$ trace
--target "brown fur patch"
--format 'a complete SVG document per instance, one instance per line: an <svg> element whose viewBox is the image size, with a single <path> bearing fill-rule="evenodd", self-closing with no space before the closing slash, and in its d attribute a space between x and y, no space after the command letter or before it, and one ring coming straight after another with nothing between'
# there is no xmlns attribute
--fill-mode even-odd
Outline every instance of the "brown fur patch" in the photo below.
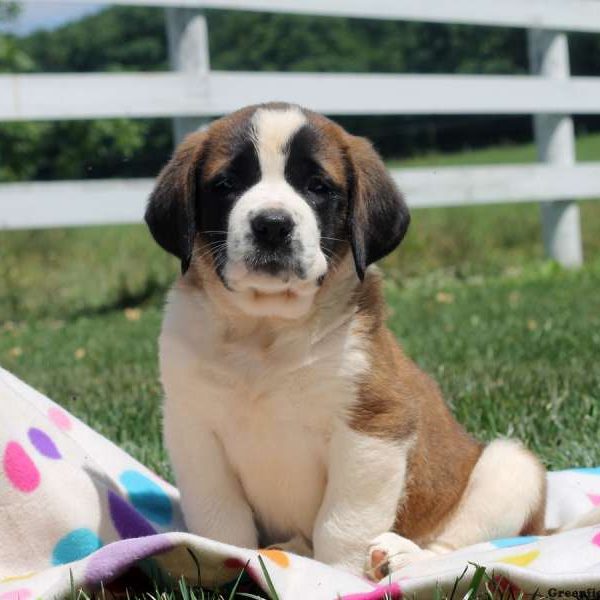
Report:
<svg viewBox="0 0 600 600"><path fill-rule="evenodd" d="M349 416L350 426L357 431L373 436L394 440L416 438L408 459L406 488L393 530L419 544L427 540L438 531L456 507L465 489L471 472L481 453L482 446L470 437L456 421L447 407L435 382L418 368L402 351L391 333L384 324L384 303L379 276L369 273L359 289L357 300L363 335L368 339L372 367L359 385L357 401Z"/></svg>

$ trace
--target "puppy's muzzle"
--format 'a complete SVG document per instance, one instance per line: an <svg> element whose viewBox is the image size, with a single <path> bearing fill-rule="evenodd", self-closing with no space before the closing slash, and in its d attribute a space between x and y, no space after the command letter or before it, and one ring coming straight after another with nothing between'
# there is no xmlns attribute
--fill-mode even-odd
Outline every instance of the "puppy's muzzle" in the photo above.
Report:
<svg viewBox="0 0 600 600"><path fill-rule="evenodd" d="M270 208L262 210L251 218L250 225L253 249L251 255L247 257L246 263L250 270L264 272L270 275L276 276L296 270L296 262L294 258L294 247L298 245L293 243L293 236L295 225L292 215L287 210Z"/></svg>

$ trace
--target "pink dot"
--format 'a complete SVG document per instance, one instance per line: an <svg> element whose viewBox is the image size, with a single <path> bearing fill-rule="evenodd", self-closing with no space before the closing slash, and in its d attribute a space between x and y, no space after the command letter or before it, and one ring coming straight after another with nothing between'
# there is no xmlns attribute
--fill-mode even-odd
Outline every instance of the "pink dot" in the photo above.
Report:
<svg viewBox="0 0 600 600"><path fill-rule="evenodd" d="M14 590L1 594L0 595L0 600L27 600L32 597L32 592L26 588L22 588Z"/></svg>
<svg viewBox="0 0 600 600"><path fill-rule="evenodd" d="M592 542L594 544L600 547L600 532L593 537Z"/></svg>
<svg viewBox="0 0 600 600"><path fill-rule="evenodd" d="M599 506L600 504L600 495L596 494L592 494L590 493L588 494L587 494L590 500L594 506Z"/></svg>
<svg viewBox="0 0 600 600"><path fill-rule="evenodd" d="M38 470L33 462L21 445L16 442L12 441L7 444L4 452L3 461L3 466L5 474L14 487L23 492L32 492L37 488L40 482L40 475Z"/></svg>
<svg viewBox="0 0 600 600"><path fill-rule="evenodd" d="M60 429L64 430L68 430L72 428L72 423L70 419L65 412L58 408L54 407L50 407L48 411L48 416L51 421Z"/></svg>

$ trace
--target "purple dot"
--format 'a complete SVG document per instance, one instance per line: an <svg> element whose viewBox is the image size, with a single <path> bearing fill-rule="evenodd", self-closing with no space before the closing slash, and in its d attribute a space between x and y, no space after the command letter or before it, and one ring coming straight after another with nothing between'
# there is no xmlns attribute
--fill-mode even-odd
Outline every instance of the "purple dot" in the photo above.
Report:
<svg viewBox="0 0 600 600"><path fill-rule="evenodd" d="M85 573L85 580L88 585L96 585L102 583L107 583L113 580L140 560L156 554L164 552L173 548L173 544L167 534L156 534L148 537L118 541L103 547L88 558Z"/></svg>
<svg viewBox="0 0 600 600"><path fill-rule="evenodd" d="M46 433L39 429L35 428L30 428L28 431L28 436L32 444L37 450L42 455L52 459L60 459L61 455L53 441Z"/></svg>
<svg viewBox="0 0 600 600"><path fill-rule="evenodd" d="M110 515L116 530L123 539L144 537L156 534L156 531L145 518L140 515L131 505L112 491L108 491L108 498Z"/></svg>

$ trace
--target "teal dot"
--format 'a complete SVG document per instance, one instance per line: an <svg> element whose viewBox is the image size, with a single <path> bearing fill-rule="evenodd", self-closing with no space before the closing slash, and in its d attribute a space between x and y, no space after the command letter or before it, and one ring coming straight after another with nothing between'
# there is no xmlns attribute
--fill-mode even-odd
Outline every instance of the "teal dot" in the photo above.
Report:
<svg viewBox="0 0 600 600"><path fill-rule="evenodd" d="M119 480L126 490L131 504L144 516L148 519L154 522L162 525L166 525L172 521L172 507L170 499L163 489L157 484L141 473L134 470L127 470L122 473Z"/></svg>
<svg viewBox="0 0 600 600"><path fill-rule="evenodd" d="M491 540L491 544L498 548L508 548L527 544L535 542L539 539L537 536L518 536L520 537L504 538Z"/></svg>
<svg viewBox="0 0 600 600"><path fill-rule="evenodd" d="M68 563L82 559L102 547L103 544L100 538L91 530L87 528L80 528L71 531L59 540L53 549L52 560L52 565L59 565Z"/></svg>
<svg viewBox="0 0 600 600"><path fill-rule="evenodd" d="M569 469L570 472L581 473L581 474L592 475L600 476L600 467L581 467L583 468L579 468Z"/></svg>

